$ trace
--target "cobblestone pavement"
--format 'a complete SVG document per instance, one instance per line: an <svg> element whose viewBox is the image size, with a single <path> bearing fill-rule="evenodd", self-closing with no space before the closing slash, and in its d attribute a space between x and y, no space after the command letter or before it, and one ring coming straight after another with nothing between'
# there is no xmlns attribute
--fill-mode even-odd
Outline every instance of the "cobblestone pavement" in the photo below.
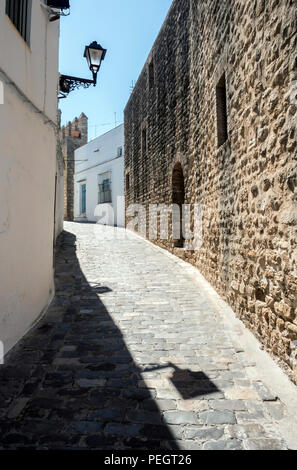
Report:
<svg viewBox="0 0 297 470"><path fill-rule="evenodd" d="M253 366L244 350L235 344L219 313L209 298L189 276L183 267L161 251L135 235L123 240L109 240L113 233L124 235L124 230L100 227L96 225L67 223L63 242L56 261L56 298L45 317L8 356L5 366L0 366L0 444L2 449L32 448L36 449L187 449L227 449L284 449L288 447L279 430L278 423L286 411L284 406L259 379L253 380L248 372Z"/></svg>

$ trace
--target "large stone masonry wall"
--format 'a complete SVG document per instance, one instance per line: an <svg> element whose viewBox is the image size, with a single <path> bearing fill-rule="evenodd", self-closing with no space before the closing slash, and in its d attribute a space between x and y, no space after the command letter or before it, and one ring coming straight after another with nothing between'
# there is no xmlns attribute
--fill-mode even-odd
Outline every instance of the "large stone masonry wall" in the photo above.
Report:
<svg viewBox="0 0 297 470"><path fill-rule="evenodd" d="M205 276L234 309L237 314L259 339L267 350L277 358L293 380L297 381L297 168L296 142L297 101L292 92L292 84L297 78L297 8L294 0L232 0L228 1L214 0L175 0L137 83L125 110L125 148L126 196L126 206L135 203L160 203L173 204L173 171L178 163L184 174L185 203L200 203L202 207L203 245L198 251L188 251L175 247L173 241L157 240L157 244L170 250L198 267ZM226 78L228 126L228 140L218 148L216 88L224 74ZM143 129L146 129L147 151L143 150Z"/></svg>

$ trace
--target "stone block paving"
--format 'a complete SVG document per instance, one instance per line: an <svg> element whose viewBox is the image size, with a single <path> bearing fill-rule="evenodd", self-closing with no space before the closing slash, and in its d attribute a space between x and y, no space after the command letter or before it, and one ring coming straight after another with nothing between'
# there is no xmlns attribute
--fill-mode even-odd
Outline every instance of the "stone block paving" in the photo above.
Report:
<svg viewBox="0 0 297 470"><path fill-rule="evenodd" d="M102 449L189 450L286 449L287 445L279 431L278 423L286 411L284 405L258 380L253 379L248 372L253 367L243 349L238 349L222 319L207 296L180 265L150 244L132 234L127 238L125 231L96 225L67 223L61 246L56 258L56 297L44 318L7 357L5 365L0 367L0 449Z"/></svg>

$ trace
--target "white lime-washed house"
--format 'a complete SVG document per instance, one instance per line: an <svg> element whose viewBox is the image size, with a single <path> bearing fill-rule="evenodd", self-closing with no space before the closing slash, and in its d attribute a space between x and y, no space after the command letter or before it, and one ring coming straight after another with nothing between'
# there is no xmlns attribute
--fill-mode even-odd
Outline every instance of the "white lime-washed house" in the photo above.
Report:
<svg viewBox="0 0 297 470"><path fill-rule="evenodd" d="M98 137L79 149L75 151L75 164L74 215L76 221L84 221L95 222L107 225L112 225L123 227L125 222L124 211L124 125L120 125L108 132Z"/></svg>
<svg viewBox="0 0 297 470"><path fill-rule="evenodd" d="M38 0L0 0L0 254L0 339L4 344L6 353L25 334L46 309L54 294L53 269L53 247L55 238L62 227L63 207L59 205L64 193L59 186L62 180L58 173L64 170L57 166L56 153L59 21L50 21L49 12L45 7L45 2Z"/></svg>

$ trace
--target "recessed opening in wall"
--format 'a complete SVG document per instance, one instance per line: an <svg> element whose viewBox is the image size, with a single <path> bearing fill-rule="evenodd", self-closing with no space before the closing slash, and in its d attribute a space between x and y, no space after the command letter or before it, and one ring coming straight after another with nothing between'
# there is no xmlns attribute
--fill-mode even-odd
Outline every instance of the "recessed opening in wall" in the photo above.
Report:
<svg viewBox="0 0 297 470"><path fill-rule="evenodd" d="M216 90L216 100L217 122L217 142L219 147L225 143L228 139L228 134L227 111L227 98L226 81L225 72L219 81Z"/></svg>
<svg viewBox="0 0 297 470"><path fill-rule="evenodd" d="M180 214L179 237L173 239L174 246L178 248L182 248L185 241L183 235L183 206L185 202L185 193L184 176L181 164L177 163L173 169L172 180L172 203L179 207Z"/></svg>
<svg viewBox="0 0 297 470"><path fill-rule="evenodd" d="M154 64L154 60L152 59L149 64L148 68L149 82L149 89L152 89L154 87L155 83L155 77Z"/></svg>
<svg viewBox="0 0 297 470"><path fill-rule="evenodd" d="M256 300L263 302L265 302L265 297L266 299L265 293L262 289L258 288L257 288L255 292L255 296Z"/></svg>
<svg viewBox="0 0 297 470"><path fill-rule="evenodd" d="M72 133L72 137L79 139L81 139L81 132L78 130L73 130Z"/></svg>
<svg viewBox="0 0 297 470"><path fill-rule="evenodd" d="M129 191L130 187L130 176L128 172L126 175L126 191Z"/></svg>
<svg viewBox="0 0 297 470"><path fill-rule="evenodd" d="M141 136L141 140L142 152L142 156L146 156L147 150L147 130L146 126L144 126L142 127Z"/></svg>

